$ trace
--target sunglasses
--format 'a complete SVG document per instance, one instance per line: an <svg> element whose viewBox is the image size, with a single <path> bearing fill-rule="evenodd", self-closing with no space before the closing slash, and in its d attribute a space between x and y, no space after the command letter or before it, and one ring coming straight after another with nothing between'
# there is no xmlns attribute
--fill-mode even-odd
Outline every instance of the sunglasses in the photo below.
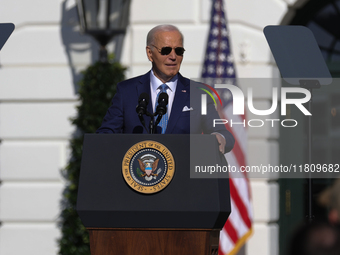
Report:
<svg viewBox="0 0 340 255"><path fill-rule="evenodd" d="M154 46L158 51L161 55L169 55L172 51L173 48L171 47L163 47L160 49L156 46L152 44L152 46ZM174 48L176 55L181 56L183 56L185 49L182 47L176 47Z"/></svg>

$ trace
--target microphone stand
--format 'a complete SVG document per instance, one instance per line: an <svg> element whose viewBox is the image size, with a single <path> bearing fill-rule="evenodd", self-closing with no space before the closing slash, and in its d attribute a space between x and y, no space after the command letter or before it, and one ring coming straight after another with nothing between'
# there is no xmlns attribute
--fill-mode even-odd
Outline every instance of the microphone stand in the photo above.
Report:
<svg viewBox="0 0 340 255"><path fill-rule="evenodd" d="M147 130L147 129L145 125L145 121L143 115L144 114L138 114L138 116L140 120L141 123L146 130Z"/></svg>
<svg viewBox="0 0 340 255"><path fill-rule="evenodd" d="M157 132L156 131L156 128L159 123L160 122L162 118L165 113L164 114L160 113L159 113L153 128L154 128L153 133ZM157 115L157 111L154 115L155 117Z"/></svg>
<svg viewBox="0 0 340 255"><path fill-rule="evenodd" d="M149 130L149 134L155 134L157 125L158 125L162 117L165 113L164 114L156 112L153 114L152 114L147 111L143 114L138 114L138 116L142 124L147 131L147 129L145 125L145 121L143 117L144 114L150 117ZM158 115L158 116L155 123L154 117L156 116Z"/></svg>
<svg viewBox="0 0 340 255"><path fill-rule="evenodd" d="M148 103L147 95L143 95L143 93L142 93L139 100L139 103L136 108L137 113L140 120L145 129L147 130L146 126L145 125L145 121L143 117L144 114L150 117L149 130L149 134L153 134L156 132L156 128L159 123L161 120L163 115L167 113L168 95L165 93L161 93L158 101L158 105L154 114L151 113L146 110L146 107ZM154 123L156 115L158 115L158 116L155 123Z"/></svg>
<svg viewBox="0 0 340 255"><path fill-rule="evenodd" d="M153 134L155 133L154 122L154 117L156 113L154 114L152 114L148 112L147 111L146 115L152 117L150 118L149 129L149 134Z"/></svg>

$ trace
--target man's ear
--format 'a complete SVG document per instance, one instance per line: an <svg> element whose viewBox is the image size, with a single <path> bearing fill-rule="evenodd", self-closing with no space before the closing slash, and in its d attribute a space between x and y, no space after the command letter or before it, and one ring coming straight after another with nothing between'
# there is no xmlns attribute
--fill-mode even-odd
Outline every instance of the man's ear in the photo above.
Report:
<svg viewBox="0 0 340 255"><path fill-rule="evenodd" d="M153 62L152 53L151 49L148 45L146 48L146 53L148 58L150 62Z"/></svg>

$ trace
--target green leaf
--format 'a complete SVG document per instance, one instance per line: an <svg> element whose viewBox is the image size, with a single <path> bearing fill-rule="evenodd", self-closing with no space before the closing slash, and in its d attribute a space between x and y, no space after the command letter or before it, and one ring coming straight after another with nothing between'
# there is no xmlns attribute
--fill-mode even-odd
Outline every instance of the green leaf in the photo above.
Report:
<svg viewBox="0 0 340 255"><path fill-rule="evenodd" d="M137 167L137 173L141 178L142 174L143 174L141 170Z"/></svg>

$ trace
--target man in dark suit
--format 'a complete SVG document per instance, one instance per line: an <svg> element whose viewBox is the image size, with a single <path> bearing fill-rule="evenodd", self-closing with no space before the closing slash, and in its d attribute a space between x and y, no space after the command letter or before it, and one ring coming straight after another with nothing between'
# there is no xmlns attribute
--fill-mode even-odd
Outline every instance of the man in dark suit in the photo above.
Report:
<svg viewBox="0 0 340 255"><path fill-rule="evenodd" d="M193 98L200 99L201 90L197 89L198 84L193 85L189 79L183 77L179 72L180 66L183 59L184 50L183 45L183 37L181 33L175 26L169 25L161 25L154 28L148 33L146 51L148 59L152 62L152 70L146 74L122 82L117 85L117 92L112 101L112 105L108 110L104 118L102 125L97 131L97 133L149 133L142 125L136 111L136 106L139 96L143 93L150 95L151 101L148 105L148 111L153 113L156 106L159 93L163 91L168 94L169 100L166 120L162 119L166 125L159 133L172 134L188 134L196 133L215 134L219 144L219 148L222 153L228 152L233 148L234 142L233 136L225 129L224 125L218 125L218 127L213 127L213 119L219 119L218 115L213 104L209 101L207 105L207 115L201 115L200 100L193 100ZM145 116L145 123L150 123L151 117Z"/></svg>

